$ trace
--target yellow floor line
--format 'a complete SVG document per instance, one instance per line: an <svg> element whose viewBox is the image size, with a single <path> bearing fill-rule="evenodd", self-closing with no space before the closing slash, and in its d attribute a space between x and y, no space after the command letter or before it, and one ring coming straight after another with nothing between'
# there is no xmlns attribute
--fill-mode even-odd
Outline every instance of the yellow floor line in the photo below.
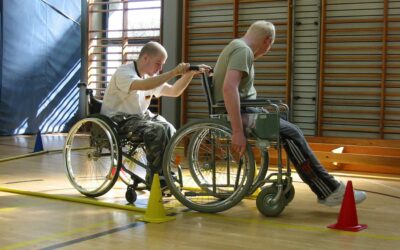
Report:
<svg viewBox="0 0 400 250"><path fill-rule="evenodd" d="M54 149L50 150L46 150L35 152L25 154L21 155L14 156L0 159L0 162L4 162L18 159L30 157L39 155L49 153L62 152L65 150L63 149ZM73 149L76 150L83 150L89 148L87 147L77 147Z"/></svg>
<svg viewBox="0 0 400 250"><path fill-rule="evenodd" d="M10 157L0 159L0 162L10 161L12 160L24 158L28 157L35 156L48 153L49 152L51 151L40 151L38 152L30 153L22 155L21 155Z"/></svg>
<svg viewBox="0 0 400 250"><path fill-rule="evenodd" d="M0 211L1 213L6 212L15 211L19 208L17 207L7 207L3 208L0 208Z"/></svg>
<svg viewBox="0 0 400 250"><path fill-rule="evenodd" d="M16 193L17 194L33 196L39 197L59 200L66 201L81 203L93 205L113 208L132 211L145 213L146 209L147 208L141 208L129 205L124 205L105 202L83 197L72 197L52 194L48 194L44 193L28 191L12 189L1 187L0 188L0 192Z"/></svg>

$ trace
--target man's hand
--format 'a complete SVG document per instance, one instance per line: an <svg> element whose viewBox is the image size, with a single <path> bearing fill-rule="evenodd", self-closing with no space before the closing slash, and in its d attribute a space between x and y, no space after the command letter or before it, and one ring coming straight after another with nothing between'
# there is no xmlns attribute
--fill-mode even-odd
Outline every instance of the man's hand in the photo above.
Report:
<svg viewBox="0 0 400 250"><path fill-rule="evenodd" d="M187 72L187 71L189 68L190 64L186 63L181 63L177 65L172 71L175 76L182 75Z"/></svg>
<svg viewBox="0 0 400 250"><path fill-rule="evenodd" d="M234 159L238 162L243 155L246 149L247 140L243 132L241 131L237 131L239 132L233 132L232 137L232 147L231 145L234 154L233 155Z"/></svg>
<svg viewBox="0 0 400 250"><path fill-rule="evenodd" d="M204 64L200 64L202 65L199 65L199 71L197 72L201 73L208 72L212 71L212 67L209 66Z"/></svg>
<svg viewBox="0 0 400 250"><path fill-rule="evenodd" d="M189 69L190 73L194 74L198 74L206 72L208 72L212 71L212 67L209 66L204 64L200 64L202 65L194 65L189 67Z"/></svg>

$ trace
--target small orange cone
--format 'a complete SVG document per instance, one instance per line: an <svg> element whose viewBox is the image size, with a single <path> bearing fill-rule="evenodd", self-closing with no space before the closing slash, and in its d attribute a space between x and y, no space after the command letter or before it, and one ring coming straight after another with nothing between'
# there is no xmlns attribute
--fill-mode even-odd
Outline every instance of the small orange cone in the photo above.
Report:
<svg viewBox="0 0 400 250"><path fill-rule="evenodd" d="M160 184L159 176L158 174L154 174L153 178L148 205L144 217L140 218L141 221L159 223L170 221L176 219L175 217L171 216L167 216L162 201L162 194Z"/></svg>
<svg viewBox="0 0 400 250"><path fill-rule="evenodd" d="M328 227L334 229L340 230L357 232L361 230L366 229L368 226L365 224L358 224L358 220L355 201L354 196L353 186L351 181L348 181L345 192L344 199L343 199L338 220L336 224L329 225Z"/></svg>

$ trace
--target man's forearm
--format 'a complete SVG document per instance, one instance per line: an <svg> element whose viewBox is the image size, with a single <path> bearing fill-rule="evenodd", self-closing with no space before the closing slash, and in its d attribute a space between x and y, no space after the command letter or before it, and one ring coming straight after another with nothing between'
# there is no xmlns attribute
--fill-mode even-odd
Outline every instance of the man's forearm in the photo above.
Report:
<svg viewBox="0 0 400 250"><path fill-rule="evenodd" d="M177 97L181 95L191 81L193 77L194 73L193 72L189 72L185 74L179 79L173 85L167 84L163 87L161 94L164 96L173 97Z"/></svg>
<svg viewBox="0 0 400 250"><path fill-rule="evenodd" d="M156 76L145 79L137 79L133 80L130 86L130 90L150 90L156 88L160 86L164 83L176 76L173 71L169 71Z"/></svg>
<svg viewBox="0 0 400 250"><path fill-rule="evenodd" d="M174 85L172 86L172 90L173 94L172 95L176 97L181 95L191 81L194 75L193 71L188 73L184 74L180 79L176 81Z"/></svg>
<svg viewBox="0 0 400 250"><path fill-rule="evenodd" d="M231 123L232 129L234 133L236 132L243 131L243 127L242 122L240 110L240 99L238 91L235 89L224 89L224 100L225 104Z"/></svg>

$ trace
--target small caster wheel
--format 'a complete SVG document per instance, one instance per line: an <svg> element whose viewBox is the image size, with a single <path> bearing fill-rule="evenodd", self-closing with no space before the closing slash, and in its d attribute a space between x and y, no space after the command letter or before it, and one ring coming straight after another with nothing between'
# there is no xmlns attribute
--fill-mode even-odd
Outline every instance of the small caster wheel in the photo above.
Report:
<svg viewBox="0 0 400 250"><path fill-rule="evenodd" d="M134 186L129 185L127 188L127 190L125 196L126 200L131 204L132 204L136 201L137 197L137 194L134 188L132 187Z"/></svg>
<svg viewBox="0 0 400 250"><path fill-rule="evenodd" d="M293 185L292 184L288 192L285 194L286 204L289 204L293 199L295 195L295 190Z"/></svg>
<svg viewBox="0 0 400 250"><path fill-rule="evenodd" d="M258 209L264 216L271 217L275 217L281 214L281 213L285 207L286 203L286 199L282 194L275 203L273 200L278 192L278 188L274 185L271 186L263 188L261 192L258 195L256 200L256 204Z"/></svg>

